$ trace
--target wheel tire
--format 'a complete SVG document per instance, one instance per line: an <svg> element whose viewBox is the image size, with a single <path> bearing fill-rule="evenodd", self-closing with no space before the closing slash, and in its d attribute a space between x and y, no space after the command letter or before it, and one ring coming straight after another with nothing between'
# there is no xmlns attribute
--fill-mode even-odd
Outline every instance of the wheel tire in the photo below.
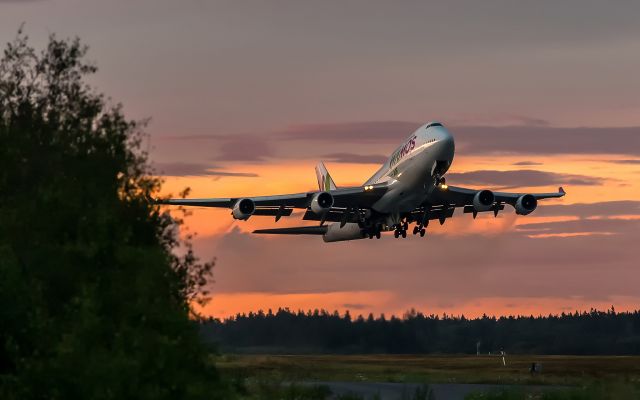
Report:
<svg viewBox="0 0 640 400"><path fill-rule="evenodd" d="M403 226L403 230L406 231L408 230L409 225L406 221Z"/></svg>
<svg viewBox="0 0 640 400"><path fill-rule="evenodd" d="M416 235L417 234L419 230L417 226L416 225L413 229L413 235Z"/></svg>
<svg viewBox="0 0 640 400"><path fill-rule="evenodd" d="M394 231L394 237L397 238L399 237L399 231L395 230L397 231Z"/></svg>
<svg viewBox="0 0 640 400"><path fill-rule="evenodd" d="M407 237L407 232L408 231L404 230L402 232L402 237L405 238Z"/></svg>
<svg viewBox="0 0 640 400"><path fill-rule="evenodd" d="M381 232L379 231L377 231L375 235L377 239L380 239L381 237Z"/></svg>
<svg viewBox="0 0 640 400"><path fill-rule="evenodd" d="M425 229L421 229L420 232L420 237L424 237L426 232L426 231Z"/></svg>

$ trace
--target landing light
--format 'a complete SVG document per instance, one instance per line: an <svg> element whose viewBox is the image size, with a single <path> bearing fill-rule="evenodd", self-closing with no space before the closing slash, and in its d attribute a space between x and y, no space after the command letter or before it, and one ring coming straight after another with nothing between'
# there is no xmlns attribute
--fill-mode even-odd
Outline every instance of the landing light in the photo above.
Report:
<svg viewBox="0 0 640 400"><path fill-rule="evenodd" d="M448 189L448 185L444 184L441 184L440 187L442 190L446 190Z"/></svg>

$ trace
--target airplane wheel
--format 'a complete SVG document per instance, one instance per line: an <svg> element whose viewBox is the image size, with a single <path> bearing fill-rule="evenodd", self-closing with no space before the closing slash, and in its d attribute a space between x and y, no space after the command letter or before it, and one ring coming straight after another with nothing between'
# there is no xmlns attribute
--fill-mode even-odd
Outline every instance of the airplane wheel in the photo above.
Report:
<svg viewBox="0 0 640 400"><path fill-rule="evenodd" d="M407 232L408 231L404 230L402 232L402 237L405 238L407 237Z"/></svg>
<svg viewBox="0 0 640 400"><path fill-rule="evenodd" d="M420 233L420 237L424 237L424 236L426 232L427 231L423 228L424 229L421 229L419 233Z"/></svg>
<svg viewBox="0 0 640 400"><path fill-rule="evenodd" d="M416 235L418 233L419 229L416 225L413 229L413 235Z"/></svg>
<svg viewBox="0 0 640 400"><path fill-rule="evenodd" d="M381 234L380 231L377 231L375 235L377 239L380 239L381 238Z"/></svg>
<svg viewBox="0 0 640 400"><path fill-rule="evenodd" d="M396 230L394 232L394 237L397 238L399 237L399 232L400 231Z"/></svg>
<svg viewBox="0 0 640 400"><path fill-rule="evenodd" d="M409 225L406 221L403 226L403 230L406 231L408 230Z"/></svg>
<svg viewBox="0 0 640 400"><path fill-rule="evenodd" d="M369 236L369 239L373 239L373 235L371 234L367 235Z"/></svg>

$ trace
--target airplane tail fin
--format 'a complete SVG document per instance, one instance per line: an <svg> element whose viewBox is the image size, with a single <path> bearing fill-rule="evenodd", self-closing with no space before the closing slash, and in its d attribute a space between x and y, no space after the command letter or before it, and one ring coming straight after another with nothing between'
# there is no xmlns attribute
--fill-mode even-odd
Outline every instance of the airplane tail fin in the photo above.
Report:
<svg viewBox="0 0 640 400"><path fill-rule="evenodd" d="M336 190L337 188L334 182L326 168L323 162L319 162L315 168L318 184L319 190L323 191Z"/></svg>

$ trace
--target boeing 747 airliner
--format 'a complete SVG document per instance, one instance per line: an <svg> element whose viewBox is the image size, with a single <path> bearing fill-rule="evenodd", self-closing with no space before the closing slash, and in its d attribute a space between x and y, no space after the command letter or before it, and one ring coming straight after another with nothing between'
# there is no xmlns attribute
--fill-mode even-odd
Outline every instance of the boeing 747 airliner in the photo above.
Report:
<svg viewBox="0 0 640 400"><path fill-rule="evenodd" d="M263 234L298 234L321 235L325 242L332 242L368 238L381 238L381 232L393 231L396 238L406 237L410 224L414 224L412 234L424 236L430 220L437 220L442 224L453 215L455 208L461 208L475 218L478 212L493 212L496 217L507 203L520 215L527 215L535 210L540 199L562 197L565 193L561 186L556 193L515 193L495 192L487 189L477 190L446 185L445 176L453 160L455 149L453 137L441 123L431 122L420 127L406 139L402 143L376 173L361 186L356 187L338 188L321 161L316 168L319 190L294 194L237 198L177 199L158 200L158 204L229 208L234 219L246 220L253 216L275 216L276 223L282 216L290 216L293 209L306 209L303 220L319 221L319 225L288 228L260 229L253 232Z"/></svg>

